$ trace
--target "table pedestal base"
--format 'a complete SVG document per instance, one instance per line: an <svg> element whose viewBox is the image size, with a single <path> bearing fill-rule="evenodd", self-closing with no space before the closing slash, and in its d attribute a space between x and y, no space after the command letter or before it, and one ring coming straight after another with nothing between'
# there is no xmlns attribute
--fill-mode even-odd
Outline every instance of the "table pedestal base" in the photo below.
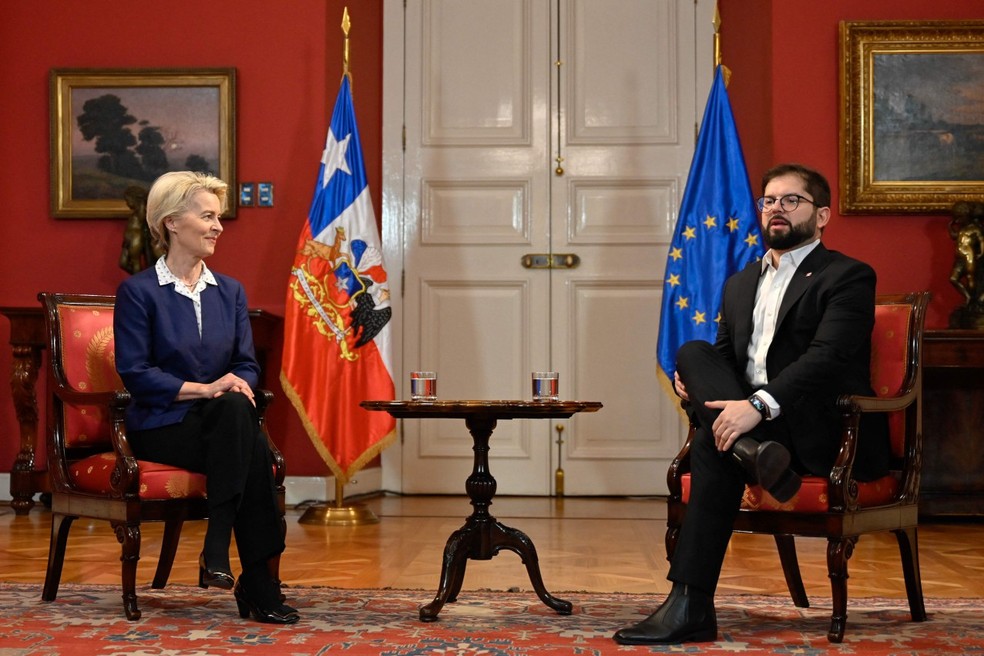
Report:
<svg viewBox="0 0 984 656"><path fill-rule="evenodd" d="M535 592L544 604L563 615L571 614L573 606L571 602L556 598L546 590L541 576L537 554L533 543L527 535L521 531L504 525L491 516L479 517L474 515L466 520L466 524L451 535L445 547L439 589L433 601L419 609L420 620L426 622L436 621L445 603L456 601L462 585L468 559L489 560L505 548L519 555L525 565Z"/></svg>
<svg viewBox="0 0 984 656"><path fill-rule="evenodd" d="M572 603L552 597L545 588L540 572L538 558L532 540L523 532L503 525L487 512L498 487L489 470L489 439L497 423L496 417L491 414L476 413L466 416L466 425L473 439L473 471L466 481L466 489L474 509L462 528L452 533L445 547L439 590L431 603L420 608L418 617L425 622L436 621L438 614L446 602L455 602L462 585L468 559L489 560L503 549L508 549L518 554L524 563L537 596L549 607L562 614L571 614Z"/></svg>

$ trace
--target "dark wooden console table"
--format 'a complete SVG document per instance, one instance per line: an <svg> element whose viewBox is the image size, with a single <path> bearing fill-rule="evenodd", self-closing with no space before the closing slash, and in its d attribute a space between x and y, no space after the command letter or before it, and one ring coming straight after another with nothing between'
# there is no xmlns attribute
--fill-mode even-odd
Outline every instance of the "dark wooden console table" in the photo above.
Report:
<svg viewBox="0 0 984 656"><path fill-rule="evenodd" d="M463 418L473 440L474 461L472 474L466 479L465 488L474 509L462 528L452 533L445 546L439 589L433 601L419 609L419 619L425 622L435 621L445 603L455 601L461 588L468 559L489 560L504 548L517 553L525 565L535 592L544 604L561 614L571 614L572 603L553 597L546 589L542 580L536 551L532 541L524 532L502 525L488 511L496 490L496 482L489 470L489 441L498 420L525 418L568 418L579 412L595 412L603 406L598 402L568 401L535 402L531 401L366 401L359 404L368 410L385 411L397 418Z"/></svg>
<svg viewBox="0 0 984 656"><path fill-rule="evenodd" d="M942 515L984 516L984 330L926 330L923 345L923 465L920 489L920 515Z"/></svg>
<svg viewBox="0 0 984 656"><path fill-rule="evenodd" d="M10 378L13 403L19 426L20 447L10 474L11 505L17 515L27 514L34 505L33 495L50 491L46 470L37 468L35 460L39 444L39 414L36 387L43 351L47 346L43 309L40 305L29 307L0 307L0 313L10 320L10 340L13 356ZM262 310L249 310L256 354L262 372L266 371L266 357L278 337L282 318ZM261 385L266 385L261 376Z"/></svg>

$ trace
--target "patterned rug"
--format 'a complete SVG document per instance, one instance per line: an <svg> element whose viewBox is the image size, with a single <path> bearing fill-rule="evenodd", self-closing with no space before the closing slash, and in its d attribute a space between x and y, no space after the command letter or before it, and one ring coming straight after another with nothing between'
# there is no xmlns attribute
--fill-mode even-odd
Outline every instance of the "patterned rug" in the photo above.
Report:
<svg viewBox="0 0 984 656"><path fill-rule="evenodd" d="M463 591L456 603L445 605L436 623L420 623L416 609L433 598L433 591L380 589L291 588L289 601L303 612L300 624L275 627L239 619L232 593L176 585L161 591L138 587L142 619L133 623L124 619L118 588L108 586L62 585L55 603L40 602L40 585L0 583L0 656L110 656L297 655L322 654L400 656L416 655L443 656L583 655L673 653L704 654L984 654L984 601L976 599L926 600L929 622L911 623L904 599L857 598L850 602L847 632L842 645L828 644L829 599L814 599L814 608L800 610L785 597L731 596L718 598L719 641L714 643L659 647L622 647L611 641L611 633L646 616L663 597L644 595L577 593L554 593L575 604L572 616L559 616L542 604L532 592Z"/></svg>

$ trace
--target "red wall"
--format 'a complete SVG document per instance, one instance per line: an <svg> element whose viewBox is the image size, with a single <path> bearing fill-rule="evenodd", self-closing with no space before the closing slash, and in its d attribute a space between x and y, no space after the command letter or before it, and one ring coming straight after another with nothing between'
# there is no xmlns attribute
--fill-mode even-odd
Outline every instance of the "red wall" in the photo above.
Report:
<svg viewBox="0 0 984 656"><path fill-rule="evenodd" d="M111 293L127 274L117 267L124 220L53 219L49 207L49 122L48 75L51 68L235 67L237 71L238 180L269 181L275 184L275 207L239 209L237 217L226 222L223 237L208 266L242 280L252 305L283 316L287 280L296 242L313 193L315 178L341 73L343 7L348 5L351 19L350 43L356 110L377 217L380 213L381 166L382 0L343 1L339 0L216 0L206 3L183 0L145 3L126 0L34 0L30 2L3 2L0 8L0 152L0 306L34 305L39 290ZM284 451L291 475L324 475L328 472L282 393L270 411L271 431ZM18 446L18 431L6 378L11 367L8 321L0 320L0 471L10 471ZM279 393L279 356L268 367L268 387Z"/></svg>
<svg viewBox="0 0 984 656"><path fill-rule="evenodd" d="M116 266L123 230L122 220L53 220L49 210L48 74L52 67L237 67L238 179L274 182L276 205L273 209L245 208L230 222L210 266L244 282L252 304L282 316L288 271L300 225L306 213L341 70L341 13L347 3L352 17L351 47L356 106L374 204L380 217L382 0L289 0L217 0L207 3L173 0L167 3L142 3L125 0L3 2L0 8L0 185L0 306L34 304L38 290L112 293L125 274ZM980 0L823 0L720 0L723 58L734 73L729 89L753 184L774 161L801 160L827 173L835 189L835 215L824 242L871 263L879 273L879 292L929 288L934 294L928 325L941 328L960 299L947 280L953 251L944 216L837 216L838 124L838 23L842 20L984 18ZM271 429L284 450L292 475L324 475L326 471L282 394L271 410ZM7 385L0 380L0 471L9 471L16 448L17 427ZM0 378L10 371L10 351L0 347ZM0 345L9 340L9 324L0 320ZM275 378L279 361L268 367Z"/></svg>
<svg viewBox="0 0 984 656"><path fill-rule="evenodd" d="M762 173L775 162L796 161L813 166L827 175L834 190L833 218L823 237L827 245L868 262L877 270L880 294L927 288L934 295L927 316L928 327L946 327L949 313L963 300L948 280L954 249L947 231L948 216L883 215L838 215L839 111L840 94L838 24L844 20L904 20L979 19L984 17L984 5L978 0L949 0L940 3L923 0L823 0L720 0L722 58L733 74L728 88L753 186L757 192Z"/></svg>

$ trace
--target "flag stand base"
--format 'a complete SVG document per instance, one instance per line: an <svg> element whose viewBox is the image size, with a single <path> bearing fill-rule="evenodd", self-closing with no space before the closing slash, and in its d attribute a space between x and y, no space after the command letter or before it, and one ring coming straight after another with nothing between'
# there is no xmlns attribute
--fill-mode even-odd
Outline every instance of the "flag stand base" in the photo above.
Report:
<svg viewBox="0 0 984 656"><path fill-rule="evenodd" d="M361 504L343 505L344 498L343 487L336 479L336 496L334 505L323 504L313 505L304 512L298 521L302 524L308 524L328 526L353 526L379 523L379 518L369 509Z"/></svg>
<svg viewBox="0 0 984 656"><path fill-rule="evenodd" d="M323 506L312 506L306 510L298 521L302 524L312 524L328 526L348 526L363 525L379 523L379 518L369 509L359 505L343 507L327 505Z"/></svg>

